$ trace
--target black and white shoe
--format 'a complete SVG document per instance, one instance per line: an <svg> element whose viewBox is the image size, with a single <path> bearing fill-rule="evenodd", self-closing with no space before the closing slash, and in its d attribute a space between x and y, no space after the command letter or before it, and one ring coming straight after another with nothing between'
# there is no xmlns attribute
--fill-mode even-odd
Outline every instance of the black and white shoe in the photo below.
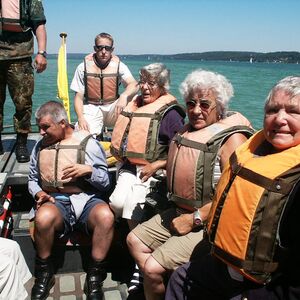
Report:
<svg viewBox="0 0 300 300"><path fill-rule="evenodd" d="M137 265L135 265L135 269L131 279L128 285L128 293L131 294L136 292L139 291L143 290L143 276L139 269Z"/></svg>

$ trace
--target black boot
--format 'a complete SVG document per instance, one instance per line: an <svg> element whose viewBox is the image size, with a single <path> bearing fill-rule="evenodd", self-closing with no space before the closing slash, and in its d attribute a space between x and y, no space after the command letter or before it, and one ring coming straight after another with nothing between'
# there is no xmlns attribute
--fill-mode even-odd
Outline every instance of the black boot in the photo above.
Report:
<svg viewBox="0 0 300 300"><path fill-rule="evenodd" d="M107 275L106 271L104 267L104 262L100 261L101 262L93 261L92 261L88 269L85 283L84 288L84 292L87 296L87 300L102 300L104 295L102 290L103 282L106 279Z"/></svg>
<svg viewBox="0 0 300 300"><path fill-rule="evenodd" d="M51 289L55 283L55 279L54 274L53 265L50 259L51 258L43 259L36 257L35 266L35 277L36 277L31 293L31 300L45 300L48 296Z"/></svg>
<svg viewBox="0 0 300 300"><path fill-rule="evenodd" d="M24 133L17 133L16 148L15 150L16 156L17 161L21 163L27 162L30 160L30 156L26 145L27 143L27 138L28 134Z"/></svg>

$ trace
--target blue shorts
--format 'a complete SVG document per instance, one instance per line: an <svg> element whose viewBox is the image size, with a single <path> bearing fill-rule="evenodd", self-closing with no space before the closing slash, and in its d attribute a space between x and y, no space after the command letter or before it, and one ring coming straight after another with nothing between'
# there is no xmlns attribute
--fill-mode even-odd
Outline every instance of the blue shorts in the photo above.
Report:
<svg viewBox="0 0 300 300"><path fill-rule="evenodd" d="M90 232L88 228L88 217L91 210L95 205L100 204L106 204L106 202L97 197L93 197L86 203L82 212L80 216L77 221L75 214L72 209L70 200L56 200L54 204L60 211L64 220L64 227L63 231L60 236L61 237L75 230L82 231L88 234L90 234Z"/></svg>

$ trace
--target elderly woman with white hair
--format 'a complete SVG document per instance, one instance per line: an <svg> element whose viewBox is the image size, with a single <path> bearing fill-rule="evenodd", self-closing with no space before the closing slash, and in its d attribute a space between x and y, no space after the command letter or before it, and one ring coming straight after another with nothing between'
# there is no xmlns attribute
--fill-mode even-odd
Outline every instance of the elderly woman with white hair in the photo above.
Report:
<svg viewBox="0 0 300 300"><path fill-rule="evenodd" d="M171 276L166 294L165 300L247 299L252 300L262 299L275 300L300 299L300 221L299 217L300 205L299 199L300 161L300 76L289 76L282 79L274 85L267 97L264 108L264 127L244 144L237 148L230 158L230 163L224 169L216 190L206 229L208 239L212 245L212 250L208 255L200 257L178 268Z"/></svg>
<svg viewBox="0 0 300 300"><path fill-rule="evenodd" d="M195 247L202 239L202 231L203 225L208 215L214 190L223 168L232 152L249 137L254 133L248 120L239 113L227 111L229 101L233 94L233 87L223 75L205 70L196 70L189 74L179 87L184 99L189 122L180 132L175 135L170 145L166 168L170 200L174 203L173 207L136 227L128 236L127 241L132 254L144 275L144 286L146 299L163 299L165 288L164 284L166 271L171 271L189 260Z"/></svg>

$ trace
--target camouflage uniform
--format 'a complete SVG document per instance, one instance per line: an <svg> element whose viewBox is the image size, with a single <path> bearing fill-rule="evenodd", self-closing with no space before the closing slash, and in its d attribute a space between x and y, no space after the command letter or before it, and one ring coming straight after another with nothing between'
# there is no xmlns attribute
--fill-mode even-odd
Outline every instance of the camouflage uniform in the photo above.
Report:
<svg viewBox="0 0 300 300"><path fill-rule="evenodd" d="M31 128L30 124L32 111L32 96L34 89L34 80L32 62L32 57L34 46L33 33L38 26L46 23L44 12L41 0L20 0L21 5L25 12L23 18L25 27L30 27L30 30L23 32L15 32L1 31L1 23L0 26L0 133L3 128L3 109L6 96L6 87L7 85L11 97L15 105L16 111L14 117L14 124L16 132L23 133L28 133ZM0 0L1 1L11 1L9 0Z"/></svg>

